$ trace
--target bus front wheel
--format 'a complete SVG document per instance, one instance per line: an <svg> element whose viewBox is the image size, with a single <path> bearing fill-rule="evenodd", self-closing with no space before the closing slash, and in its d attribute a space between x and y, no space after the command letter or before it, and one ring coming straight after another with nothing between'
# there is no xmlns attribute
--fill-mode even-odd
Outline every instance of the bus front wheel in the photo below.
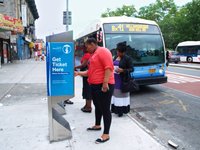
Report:
<svg viewBox="0 0 200 150"><path fill-rule="evenodd" d="M194 62L193 61L192 57L188 57L187 60L187 62L192 63L190 62Z"/></svg>

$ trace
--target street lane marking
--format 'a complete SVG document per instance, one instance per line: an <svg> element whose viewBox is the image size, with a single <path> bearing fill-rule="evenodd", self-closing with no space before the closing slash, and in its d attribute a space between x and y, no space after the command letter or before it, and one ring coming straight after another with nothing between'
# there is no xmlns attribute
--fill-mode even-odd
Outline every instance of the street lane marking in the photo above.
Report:
<svg viewBox="0 0 200 150"><path fill-rule="evenodd" d="M159 102L159 104L167 105L175 103L178 103L185 112L187 111L187 107L183 104L182 100L178 99L180 98L175 98L179 101L177 102L176 102L173 100L164 100Z"/></svg>
<svg viewBox="0 0 200 150"><path fill-rule="evenodd" d="M186 106L185 106L181 100L178 100L179 103L184 111L186 112L187 110Z"/></svg>
<svg viewBox="0 0 200 150"><path fill-rule="evenodd" d="M171 104L175 102L174 100L166 100L158 102L161 104L167 104L165 105Z"/></svg>
<svg viewBox="0 0 200 150"><path fill-rule="evenodd" d="M184 76L191 77L195 78L200 79L200 77L186 74L178 73L170 71L166 71L167 73L180 75Z"/></svg>
<svg viewBox="0 0 200 150"><path fill-rule="evenodd" d="M193 83L196 82L200 82L200 79L196 79L188 77L179 77L178 79L178 76L169 74L167 75L169 79L168 82L177 83L177 84L181 83L185 83L189 82Z"/></svg>
<svg viewBox="0 0 200 150"><path fill-rule="evenodd" d="M172 73L167 73L168 78L168 82L179 84L182 83L189 83L200 82L200 78L198 77L190 76L182 74ZM180 76L181 75L183 76Z"/></svg>
<svg viewBox="0 0 200 150"><path fill-rule="evenodd" d="M152 97L149 98L152 100L156 100L156 98Z"/></svg>

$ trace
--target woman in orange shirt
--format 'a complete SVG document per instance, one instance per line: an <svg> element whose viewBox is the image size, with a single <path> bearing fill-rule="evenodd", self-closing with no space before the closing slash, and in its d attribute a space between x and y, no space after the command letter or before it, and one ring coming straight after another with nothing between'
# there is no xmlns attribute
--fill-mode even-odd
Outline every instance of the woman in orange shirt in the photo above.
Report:
<svg viewBox="0 0 200 150"><path fill-rule="evenodd" d="M96 140L96 143L103 143L109 140L110 138L109 133L111 122L111 110L110 112L111 99L114 89L114 68L113 63L112 56L111 52L107 49L102 47L97 46L97 42L94 38L90 38L85 42L88 52L92 54L92 55L89 61L89 67L87 71L81 72L75 72L75 76L79 75L84 76L88 76L88 81L91 87L92 96L93 102L95 106L95 125L86 130L95 131L101 130L101 119L103 115L104 125L104 131L101 137Z"/></svg>

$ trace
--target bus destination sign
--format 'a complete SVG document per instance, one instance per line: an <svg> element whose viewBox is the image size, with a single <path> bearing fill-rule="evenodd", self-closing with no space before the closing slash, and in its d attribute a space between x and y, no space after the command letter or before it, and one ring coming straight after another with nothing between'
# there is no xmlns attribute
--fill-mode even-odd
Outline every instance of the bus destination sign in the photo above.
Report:
<svg viewBox="0 0 200 150"><path fill-rule="evenodd" d="M133 33L131 32L136 33L159 33L159 31L158 27L154 25L138 24L104 24L104 27L105 33Z"/></svg>
<svg viewBox="0 0 200 150"><path fill-rule="evenodd" d="M122 32L126 30L128 30L130 32L146 32L149 27L148 25L133 24L120 24L118 25L112 25L112 32L116 32L121 31Z"/></svg>

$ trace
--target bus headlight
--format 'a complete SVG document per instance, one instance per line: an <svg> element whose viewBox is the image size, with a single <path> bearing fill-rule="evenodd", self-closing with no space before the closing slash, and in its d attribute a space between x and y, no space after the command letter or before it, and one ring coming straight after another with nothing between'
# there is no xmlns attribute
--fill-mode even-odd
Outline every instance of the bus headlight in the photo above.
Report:
<svg viewBox="0 0 200 150"><path fill-rule="evenodd" d="M159 73L162 74L164 73L164 69L159 69Z"/></svg>

